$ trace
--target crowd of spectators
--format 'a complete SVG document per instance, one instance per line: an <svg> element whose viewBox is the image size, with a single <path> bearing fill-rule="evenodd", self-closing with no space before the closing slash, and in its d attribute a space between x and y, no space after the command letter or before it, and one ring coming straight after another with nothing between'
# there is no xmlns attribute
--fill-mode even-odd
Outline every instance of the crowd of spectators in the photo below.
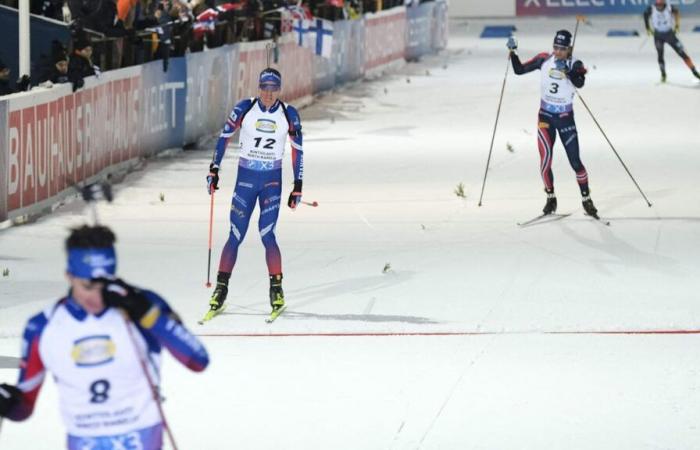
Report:
<svg viewBox="0 0 700 450"><path fill-rule="evenodd" d="M32 70L32 78L22 77L11 90L8 84L11 74L0 60L0 96L36 85L50 86L54 84L72 82L74 91L83 86L83 78L106 70L138 64L153 60L163 60L163 70L167 71L170 57L236 42L275 38L280 35L282 18L281 8L302 8L307 14L330 20L354 19L360 17L363 12L374 12L406 4L430 0L30 0L31 13L48 17L67 24L71 31L71 42L63 43L53 40L50 55L42 55L41 60ZM0 0L0 4L16 8L18 0Z"/></svg>

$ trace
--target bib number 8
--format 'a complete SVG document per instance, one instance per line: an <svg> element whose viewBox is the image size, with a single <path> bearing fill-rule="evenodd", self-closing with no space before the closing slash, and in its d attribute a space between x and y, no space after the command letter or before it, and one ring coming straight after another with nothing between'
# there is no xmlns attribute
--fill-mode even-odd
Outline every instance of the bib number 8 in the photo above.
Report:
<svg viewBox="0 0 700 450"><path fill-rule="evenodd" d="M559 93L558 92L559 88L559 84L557 83L551 83L551 86L549 92L553 94Z"/></svg>
<svg viewBox="0 0 700 450"><path fill-rule="evenodd" d="M107 401L109 397L108 393L110 389L110 384L108 380L101 379L93 382L90 386L90 392L92 396L90 400L91 403L103 403Z"/></svg>

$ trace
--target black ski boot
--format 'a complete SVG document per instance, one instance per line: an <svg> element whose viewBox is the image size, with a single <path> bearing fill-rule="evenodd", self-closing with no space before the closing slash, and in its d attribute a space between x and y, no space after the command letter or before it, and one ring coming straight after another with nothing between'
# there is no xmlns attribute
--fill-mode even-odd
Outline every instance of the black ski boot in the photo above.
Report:
<svg viewBox="0 0 700 450"><path fill-rule="evenodd" d="M693 67L692 71L693 75L697 78L700 79L700 74L695 67L694 69Z"/></svg>
<svg viewBox="0 0 700 450"><path fill-rule="evenodd" d="M274 275L270 275L270 288L269 292L270 298L270 302L273 312L281 309L285 304L284 295L282 287L282 274L278 274Z"/></svg>
<svg viewBox="0 0 700 450"><path fill-rule="evenodd" d="M598 215L598 211L594 205L591 198L590 199L590 195L584 195L582 198L582 204L586 214L597 219L599 219Z"/></svg>
<svg viewBox="0 0 700 450"><path fill-rule="evenodd" d="M667 79L667 76L665 71L662 71L661 74L661 83L666 83Z"/></svg>
<svg viewBox="0 0 700 450"><path fill-rule="evenodd" d="M547 193L547 200L543 210L544 215L549 215L555 213L557 208L557 200L553 191L550 192L546 191Z"/></svg>
<svg viewBox="0 0 700 450"><path fill-rule="evenodd" d="M216 287L209 302L210 310L214 311L218 311L224 309L224 303L226 299L228 292L228 284L231 273L219 272L217 276L217 282Z"/></svg>

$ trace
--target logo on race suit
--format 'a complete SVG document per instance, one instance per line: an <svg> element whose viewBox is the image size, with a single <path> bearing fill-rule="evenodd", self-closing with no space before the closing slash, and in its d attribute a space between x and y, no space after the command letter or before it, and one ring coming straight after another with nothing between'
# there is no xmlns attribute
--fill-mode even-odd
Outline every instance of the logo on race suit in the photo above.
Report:
<svg viewBox="0 0 700 450"><path fill-rule="evenodd" d="M278 203L262 210L260 214L263 215L274 211L279 209L280 208L280 204Z"/></svg>
<svg viewBox="0 0 700 450"><path fill-rule="evenodd" d="M549 124L545 122L539 122L538 127L542 129L547 129L549 128Z"/></svg>
<svg viewBox="0 0 700 450"><path fill-rule="evenodd" d="M553 68L549 70L549 77L553 79L560 80L565 79L566 75L562 70L554 68Z"/></svg>
<svg viewBox="0 0 700 450"><path fill-rule="evenodd" d="M281 183L277 182L269 182L271 183L267 183L263 186L266 187L277 186Z"/></svg>
<svg viewBox="0 0 700 450"><path fill-rule="evenodd" d="M562 128L560 131L563 133L571 132L575 132L576 130L576 126L574 125L575 126L570 126Z"/></svg>
<svg viewBox="0 0 700 450"><path fill-rule="evenodd" d="M239 186L247 188L253 188L253 184L252 183L240 182L239 181L238 186Z"/></svg>
<svg viewBox="0 0 700 450"><path fill-rule="evenodd" d="M242 205L243 207L247 207L248 205L248 203L241 197L234 192L233 196L233 200L238 203Z"/></svg>
<svg viewBox="0 0 700 450"><path fill-rule="evenodd" d="M255 126L257 131L265 133L275 133L277 129L277 126L275 121L267 119L257 119Z"/></svg>
<svg viewBox="0 0 700 450"><path fill-rule="evenodd" d="M245 212L240 209L236 208L233 204L231 207L231 211L235 214L241 218L244 218L245 216Z"/></svg>
<svg viewBox="0 0 700 450"><path fill-rule="evenodd" d="M263 205L267 206L268 205L273 202L277 202L282 198L279 196L272 196L263 200Z"/></svg>
<svg viewBox="0 0 700 450"><path fill-rule="evenodd" d="M116 347L110 336L106 335L90 336L78 340L74 342L71 356L78 367L93 367L108 363L113 361L116 351Z"/></svg>

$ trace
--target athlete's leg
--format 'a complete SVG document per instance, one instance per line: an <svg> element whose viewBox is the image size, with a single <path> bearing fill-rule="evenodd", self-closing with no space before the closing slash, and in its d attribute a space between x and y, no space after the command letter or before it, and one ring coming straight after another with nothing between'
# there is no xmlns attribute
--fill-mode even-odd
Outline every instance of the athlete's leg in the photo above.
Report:
<svg viewBox="0 0 700 450"><path fill-rule="evenodd" d="M582 196L585 197L589 195L588 176L586 169L581 161L578 136L575 121L572 113L567 113L567 116L562 117L558 131L563 144L565 148L568 159L573 170L575 171L577 180Z"/></svg>
<svg viewBox="0 0 700 450"><path fill-rule="evenodd" d="M556 138L556 132L552 122L552 115L544 111L540 111L539 115L538 132L538 146L540 157L540 172L544 183L545 191L551 193L554 191L552 166L553 156L553 149Z"/></svg>
<svg viewBox="0 0 700 450"><path fill-rule="evenodd" d="M254 208L257 194L257 188L254 179L247 172L239 169L237 181L232 200L230 215L230 219L231 223L229 236L222 252L219 268L219 272L231 273L236 262L238 249L244 238L247 231L251 214Z"/></svg>
<svg viewBox="0 0 700 450"><path fill-rule="evenodd" d="M281 172L279 177L268 180L263 186L260 193L259 198L260 211L259 226L260 235L265 248L268 271L270 275L282 274L282 267L280 250L276 241L275 230L279 214L281 195Z"/></svg>
<svg viewBox="0 0 700 450"><path fill-rule="evenodd" d="M662 76L662 81L665 81L666 75L664 55L664 45L665 41L662 34L655 34L654 41L655 47L657 51L658 61L659 66Z"/></svg>
<svg viewBox="0 0 700 450"><path fill-rule="evenodd" d="M696 77L700 77L692 60L686 52L683 45L674 33L669 36L668 42L669 44L683 60L687 66L693 73Z"/></svg>

